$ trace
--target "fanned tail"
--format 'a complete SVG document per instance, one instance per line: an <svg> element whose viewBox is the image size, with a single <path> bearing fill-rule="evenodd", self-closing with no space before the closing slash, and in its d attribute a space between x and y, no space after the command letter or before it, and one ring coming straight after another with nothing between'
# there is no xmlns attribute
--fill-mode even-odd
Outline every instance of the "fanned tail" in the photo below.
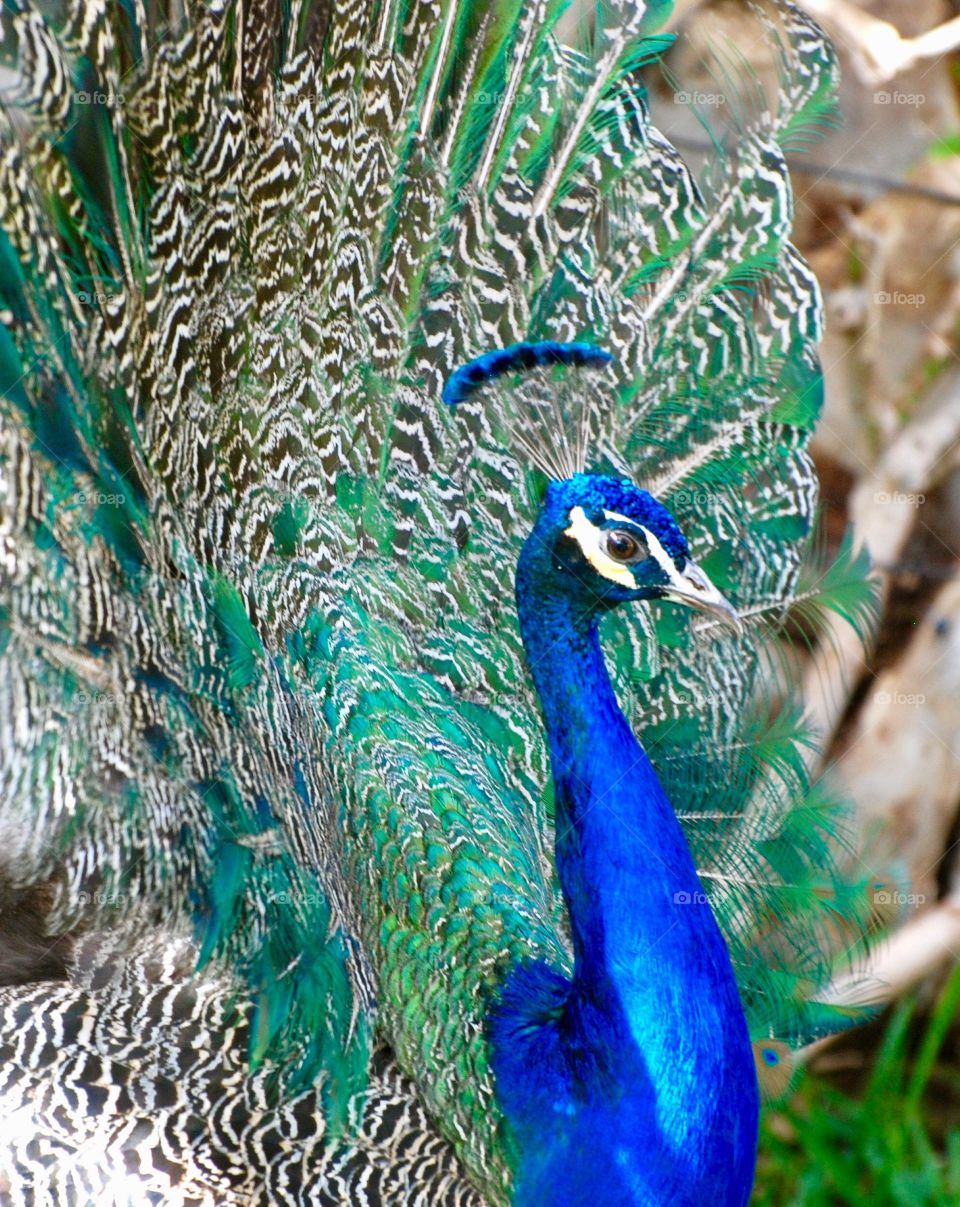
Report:
<svg viewBox="0 0 960 1207"><path fill-rule="evenodd" d="M241 1150L255 1163L281 1130L264 1168L291 1170L288 1148L314 1142L277 1201L304 1201L341 1162L385 1159L356 1133L406 1095L437 1175L409 1175L431 1201L472 1202L436 1127L490 1202L506 1202L511 1178L487 1056L484 1016L505 968L525 956L569 966L566 924L552 866L547 760L506 579L545 483L529 452L549 446L572 407L577 454L593 469L611 463L661 495L693 538L693 555L749 618L834 606L864 624L870 601L853 562L814 598L798 581L817 493L806 444L820 407L818 287L788 238L792 204L783 152L820 113L833 82L833 56L815 24L787 3L780 7L785 79L780 110L746 125L736 156L719 159L705 189L650 122L639 70L667 44L653 35L664 6L615 5L580 50L552 34L562 7L551 0L323 5L217 0L165 30L139 6L70 3L59 25L28 9L11 18L19 49L18 105L0 134L0 256L3 299L0 485L0 734L5 872L13 893L34 892L50 939L112 930L135 902L146 926L172 928L179 953L168 1020L194 1017L207 993L225 1051L209 1076L243 1117ZM779 1055L832 1024L812 1000L831 969L816 936L855 917L859 894L829 870L835 806L805 779L792 712L764 710L761 624L721 638L691 617L645 609L614 619L617 684L686 827L729 941L754 1037ZM8 992L3 1008L32 1012L38 1035L65 1010L135 1028L150 1004L143 950L107 962L101 997L74 971L71 984ZM458 364L529 340L589 341L615 358L585 382L573 367L544 367L445 409L439 395ZM29 1077L9 1091L42 1119L41 1090ZM247 1168L202 1183L246 1187ZM192 991L183 976L195 959L207 970Z"/></svg>

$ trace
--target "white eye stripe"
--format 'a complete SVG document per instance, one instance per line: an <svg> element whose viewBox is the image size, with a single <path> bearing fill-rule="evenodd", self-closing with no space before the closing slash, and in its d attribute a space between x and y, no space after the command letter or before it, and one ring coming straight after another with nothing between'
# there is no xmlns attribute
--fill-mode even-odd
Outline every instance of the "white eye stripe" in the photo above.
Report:
<svg viewBox="0 0 960 1207"><path fill-rule="evenodd" d="M615 512L604 509L604 515L606 519L616 522L621 522L633 527L639 527L644 534L647 542L650 555L655 560L669 581L676 583L682 578L674 561L657 537L648 529L627 517Z"/></svg>
<svg viewBox="0 0 960 1207"><path fill-rule="evenodd" d="M679 581L680 575L675 563L656 536L645 527L640 526L646 537L650 553L670 582Z"/></svg>
<svg viewBox="0 0 960 1207"><path fill-rule="evenodd" d="M632 527L639 527L634 520L619 513L604 509L604 517L608 520L616 522L620 522Z"/></svg>

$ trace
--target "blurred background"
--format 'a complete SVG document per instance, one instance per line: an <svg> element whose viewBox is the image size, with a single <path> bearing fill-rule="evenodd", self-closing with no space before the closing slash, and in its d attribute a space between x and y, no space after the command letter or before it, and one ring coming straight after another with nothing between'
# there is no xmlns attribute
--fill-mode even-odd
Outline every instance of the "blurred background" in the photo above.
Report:
<svg viewBox="0 0 960 1207"><path fill-rule="evenodd" d="M873 647L865 651L840 621L813 654L793 653L810 711L824 739L823 769L854 803L848 859L870 882L881 938L859 974L874 983L881 1003L873 1023L809 1050L793 1092L766 1115L755 1204L867 1204L872 1207L960 1204L960 689L960 4L944 0L804 0L837 46L842 73L838 121L791 163L797 202L795 241L819 275L829 321L822 351L827 404L814 449L823 483L823 543L834 553L849 527L870 548L883 608ZM653 119L694 162L710 152L710 137L735 145L737 93L777 95L776 57L768 33L742 0L707 3L680 1L669 26L681 36L651 84Z"/></svg>

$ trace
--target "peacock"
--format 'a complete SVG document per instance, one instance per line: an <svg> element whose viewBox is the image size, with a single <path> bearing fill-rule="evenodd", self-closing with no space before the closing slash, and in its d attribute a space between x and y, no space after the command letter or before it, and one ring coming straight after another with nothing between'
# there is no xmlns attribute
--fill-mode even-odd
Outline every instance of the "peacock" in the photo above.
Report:
<svg viewBox="0 0 960 1207"><path fill-rule="evenodd" d="M757 13L780 63L778 95L768 100L732 51L723 61L730 127L696 175L651 121L649 82L669 44L666 4L610 0L571 23L562 0L16 1L2 9L0 154L0 1050L0 1187L10 1204L690 1205L747 1203L754 1176L760 1098L786 1091L800 1050L854 1018L823 990L868 926L866 887L838 869L844 804L808 771L812 738L788 686L789 648L833 610L865 631L873 603L864 556L846 543L831 564L816 555L817 479L806 447L822 403L817 282L789 240L793 209L785 157L831 115L835 56L816 24L788 1Z"/></svg>

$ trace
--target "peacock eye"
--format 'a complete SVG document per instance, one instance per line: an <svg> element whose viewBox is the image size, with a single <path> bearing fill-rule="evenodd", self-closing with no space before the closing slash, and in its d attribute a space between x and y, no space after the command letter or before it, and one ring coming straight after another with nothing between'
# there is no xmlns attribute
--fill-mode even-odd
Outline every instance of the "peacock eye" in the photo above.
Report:
<svg viewBox="0 0 960 1207"><path fill-rule="evenodd" d="M612 560L621 563L631 563L639 560L647 555L647 551L642 541L633 534L625 530L613 529L607 532L605 536L605 551Z"/></svg>

